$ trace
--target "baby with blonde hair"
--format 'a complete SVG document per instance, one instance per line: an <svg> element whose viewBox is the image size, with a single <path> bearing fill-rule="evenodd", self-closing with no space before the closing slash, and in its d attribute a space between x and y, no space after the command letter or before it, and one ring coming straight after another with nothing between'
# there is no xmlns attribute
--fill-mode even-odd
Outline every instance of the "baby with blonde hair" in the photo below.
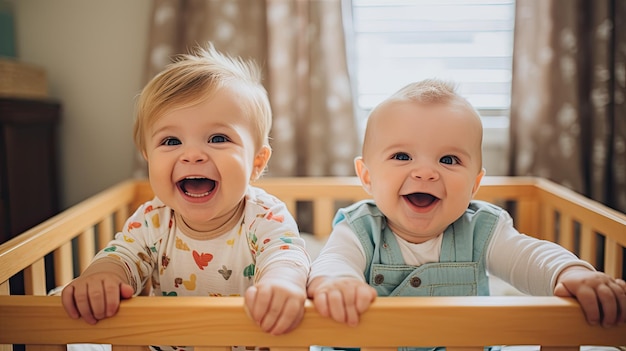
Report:
<svg viewBox="0 0 626 351"><path fill-rule="evenodd" d="M272 115L266 91L261 84L259 69L254 63L222 54L211 45L180 57L146 85L138 99L134 135L135 143L147 162L150 183L156 197L139 207L126 222L125 226L80 276L67 285L62 292L63 305L69 316L92 324L115 315L122 300L138 294L149 284L153 294L161 296L243 296L249 314L262 330L275 335L286 333L294 329L303 317L310 260L294 220L283 202L250 183L262 174L271 155L268 139ZM159 346L162 351L169 347Z"/></svg>

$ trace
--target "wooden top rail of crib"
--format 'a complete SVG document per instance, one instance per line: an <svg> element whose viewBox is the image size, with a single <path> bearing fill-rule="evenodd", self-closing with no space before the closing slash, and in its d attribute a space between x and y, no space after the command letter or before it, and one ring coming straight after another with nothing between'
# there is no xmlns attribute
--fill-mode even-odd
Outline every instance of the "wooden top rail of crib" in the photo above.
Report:
<svg viewBox="0 0 626 351"><path fill-rule="evenodd" d="M280 349L305 350L311 345L392 349L399 346L416 345L442 345L451 350L459 349L481 351L484 345L541 345L545 347L569 347L576 348L580 345L626 345L626 324L611 328L588 325L579 306L573 299L552 297L392 297L378 298L362 318L360 324L353 328L320 316L308 300L302 324L291 333L279 336L272 336L263 332L246 316L241 297L208 298L204 297L136 297L122 302L118 314L93 326L66 316L59 297L23 296L0 296L0 343L14 343L60 345L71 343L99 343L119 345L181 345L210 347L211 350L226 350L230 345L262 346Z"/></svg>

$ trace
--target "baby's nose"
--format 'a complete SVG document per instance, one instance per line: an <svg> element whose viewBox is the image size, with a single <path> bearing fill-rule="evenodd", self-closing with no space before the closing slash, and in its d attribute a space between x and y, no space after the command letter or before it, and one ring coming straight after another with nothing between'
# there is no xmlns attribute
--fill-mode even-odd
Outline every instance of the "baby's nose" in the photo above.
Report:
<svg viewBox="0 0 626 351"><path fill-rule="evenodd" d="M208 158L207 154L200 149L196 147L187 147L182 155L181 160L182 162L189 163L200 163L205 162Z"/></svg>

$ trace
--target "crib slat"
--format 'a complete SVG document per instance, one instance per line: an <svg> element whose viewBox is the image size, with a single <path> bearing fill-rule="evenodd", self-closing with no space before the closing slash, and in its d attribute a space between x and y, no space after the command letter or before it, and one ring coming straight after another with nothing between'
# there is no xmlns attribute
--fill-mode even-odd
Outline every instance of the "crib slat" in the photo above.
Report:
<svg viewBox="0 0 626 351"><path fill-rule="evenodd" d="M98 242L97 249L100 250L104 249L111 240L115 234L113 226L113 220L111 216L108 216L97 224Z"/></svg>
<svg viewBox="0 0 626 351"><path fill-rule="evenodd" d="M90 227L84 230L82 234L78 236L77 245L78 243L78 249L79 271L82 272L87 268L95 254L95 231L94 227Z"/></svg>
<svg viewBox="0 0 626 351"><path fill-rule="evenodd" d="M10 287L8 279L7 281L0 283L0 296L5 295L10 295Z"/></svg>
<svg viewBox="0 0 626 351"><path fill-rule="evenodd" d="M569 251L574 252L575 247L574 246L574 237L573 220L571 216L562 212L561 213L559 224L559 239L558 243Z"/></svg>
<svg viewBox="0 0 626 351"><path fill-rule="evenodd" d="M332 220L335 214L334 203L334 199L330 198L319 198L314 200L313 207L313 232L318 239L324 239L330 234L331 230Z"/></svg>
<svg viewBox="0 0 626 351"><path fill-rule="evenodd" d="M129 211L128 207L125 206L115 211L114 217L115 227L115 232L118 232L122 230L124 225L126 221L129 216ZM134 212L135 208L133 208Z"/></svg>
<svg viewBox="0 0 626 351"><path fill-rule="evenodd" d="M622 266L623 258L622 249L615 240L614 240L606 236L605 241L605 260L604 264L605 268L605 273L613 277L622 277Z"/></svg>
<svg viewBox="0 0 626 351"><path fill-rule="evenodd" d="M580 244L580 258L586 261L591 263L595 266L597 266L597 247L595 237L595 233L589 225L585 223L581 223Z"/></svg>
<svg viewBox="0 0 626 351"><path fill-rule="evenodd" d="M295 199L293 198L284 198L282 199L281 199L285 204L290 214L295 217L297 213L297 203Z"/></svg>
<svg viewBox="0 0 626 351"><path fill-rule="evenodd" d="M535 202L530 200L519 199L517 202L517 216L516 226L518 230L522 233L526 233L530 235L536 236L540 229L538 219L539 209Z"/></svg>
<svg viewBox="0 0 626 351"><path fill-rule="evenodd" d="M46 284L45 263L44 258L41 258L28 267L24 271L24 290L27 295L46 295Z"/></svg>
<svg viewBox="0 0 626 351"><path fill-rule="evenodd" d="M73 259L72 246L71 242L67 242L55 250L53 255L54 259L55 275L55 282L56 286L61 286L69 282L74 278L73 267Z"/></svg>
<svg viewBox="0 0 626 351"><path fill-rule="evenodd" d="M535 185L538 191L537 195L538 199L542 205L547 204L559 208L562 213L574 214L577 221L581 223L586 223L593 224L594 230L618 241L619 245L626 246L626 238L622 235L626 221L624 213L618 211L607 207L576 192L546 179L539 178L535 178Z"/></svg>
<svg viewBox="0 0 626 351"><path fill-rule="evenodd" d="M536 235L540 239L549 240L547 241L555 242L556 235L555 234L555 224L556 226L555 217L555 211L554 207L543 203L541 213L541 226L540 233L535 234L531 233L525 233L531 235Z"/></svg>

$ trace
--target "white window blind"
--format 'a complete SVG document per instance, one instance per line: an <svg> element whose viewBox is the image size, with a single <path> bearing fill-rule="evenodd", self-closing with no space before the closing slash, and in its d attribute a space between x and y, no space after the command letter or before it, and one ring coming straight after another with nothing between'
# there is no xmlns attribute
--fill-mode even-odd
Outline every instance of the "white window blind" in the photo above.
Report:
<svg viewBox="0 0 626 351"><path fill-rule="evenodd" d="M485 120L499 117L507 122L510 103L511 74L514 18L514 0L352 0L352 21L355 38L357 103L360 108L367 111L407 83L427 78L440 78L454 81L458 87L458 91L477 108Z"/></svg>

